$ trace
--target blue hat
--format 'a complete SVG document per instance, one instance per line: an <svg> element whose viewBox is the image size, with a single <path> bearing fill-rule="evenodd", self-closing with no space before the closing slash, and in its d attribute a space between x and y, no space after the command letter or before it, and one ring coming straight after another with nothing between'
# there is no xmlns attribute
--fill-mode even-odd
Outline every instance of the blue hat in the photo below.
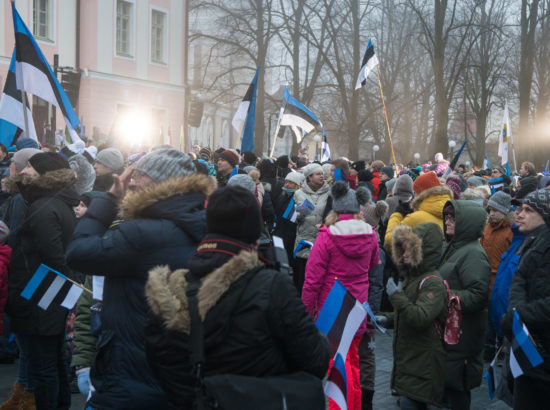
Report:
<svg viewBox="0 0 550 410"><path fill-rule="evenodd" d="M16 142L16 150L18 151L25 148L32 148L39 149L39 146L36 140L33 139L28 137L23 137L25 138L19 138Z"/></svg>

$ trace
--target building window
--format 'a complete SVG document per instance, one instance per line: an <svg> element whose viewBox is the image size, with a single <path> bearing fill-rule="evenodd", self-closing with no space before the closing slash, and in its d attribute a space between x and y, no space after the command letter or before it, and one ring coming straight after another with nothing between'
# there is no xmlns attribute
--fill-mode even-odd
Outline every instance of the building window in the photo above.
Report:
<svg viewBox="0 0 550 410"><path fill-rule="evenodd" d="M34 36L38 39L43 40L53 41L52 18L52 6L53 0L33 0L33 32Z"/></svg>
<svg viewBox="0 0 550 410"><path fill-rule="evenodd" d="M121 0L117 0L116 34L116 53L121 56L132 57L132 22L133 4L127 1Z"/></svg>
<svg viewBox="0 0 550 410"><path fill-rule="evenodd" d="M166 49L165 39L166 27L166 13L162 12L158 10L152 10L151 19L151 61L155 63L166 64L165 48Z"/></svg>

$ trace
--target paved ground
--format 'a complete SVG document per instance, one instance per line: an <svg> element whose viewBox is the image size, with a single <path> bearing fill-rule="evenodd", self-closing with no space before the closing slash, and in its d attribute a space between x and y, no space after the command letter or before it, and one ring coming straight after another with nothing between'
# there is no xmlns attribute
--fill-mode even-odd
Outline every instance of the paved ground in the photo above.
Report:
<svg viewBox="0 0 550 410"><path fill-rule="evenodd" d="M391 396L389 385L390 381L392 365L392 341L390 336L386 336L379 333L376 340L376 390L374 398L374 408L382 410L398 410L397 397ZM471 410L506 410L510 408L502 402L497 400L491 401L489 398L487 384L484 382L481 387L472 391L472 403ZM0 403L4 401L8 396L17 372L16 365L4 365L0 364ZM84 409L84 397L77 394L72 395L73 404L71 409L80 410Z"/></svg>

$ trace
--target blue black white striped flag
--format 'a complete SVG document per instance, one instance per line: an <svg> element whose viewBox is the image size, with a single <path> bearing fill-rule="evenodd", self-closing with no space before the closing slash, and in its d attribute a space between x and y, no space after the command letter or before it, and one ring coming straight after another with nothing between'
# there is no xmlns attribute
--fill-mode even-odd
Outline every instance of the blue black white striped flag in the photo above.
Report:
<svg viewBox="0 0 550 410"><path fill-rule="evenodd" d="M85 288L71 283L67 277L61 273L54 270L43 264L41 264L21 293L21 297L30 300L36 300L38 306L45 310L55 301L60 305L68 309L72 309Z"/></svg>
<svg viewBox="0 0 550 410"><path fill-rule="evenodd" d="M17 89L16 80L16 67L15 48L12 56L3 91L2 98L0 102L0 142L10 149L11 146L14 150L15 143L20 136L25 136L25 123L23 109L22 92ZM27 101L27 124L30 138L37 140L37 137L30 109Z"/></svg>
<svg viewBox="0 0 550 410"><path fill-rule="evenodd" d="M326 134L324 127L322 131L323 138L321 146L321 162L323 163L331 160L331 155L329 146Z"/></svg>
<svg viewBox="0 0 550 410"><path fill-rule="evenodd" d="M70 131L76 129L79 124L79 120L77 115L72 107L69 99L53 72L50 66L34 38L31 32L25 24L16 9L14 3L12 3L12 10L16 48L16 77L17 89L25 91L35 95L39 97L60 109L65 119L66 124ZM78 135L74 132L79 140Z"/></svg>
<svg viewBox="0 0 550 410"><path fill-rule="evenodd" d="M514 308L513 315L513 323L512 328L514 336L512 343L512 347L510 351L510 369L514 378L521 376L526 371L543 363L543 359L537 350L535 345L532 340L529 332L525 324L521 320L517 311Z"/></svg>
<svg viewBox="0 0 550 410"><path fill-rule="evenodd" d="M345 361L339 353L337 353L330 371L327 382L324 389L326 396L333 400L340 408L340 410L347 410L347 380L345 366Z"/></svg>
<svg viewBox="0 0 550 410"><path fill-rule="evenodd" d="M372 69L374 69L379 63L378 59L374 51L374 47L370 38L362 61L360 70L355 89L358 89L365 85L367 77Z"/></svg>
<svg viewBox="0 0 550 410"><path fill-rule="evenodd" d="M492 401L494 398L495 392L498 386L497 372L496 371L495 364L495 360L493 360L489 366L486 372L483 377L487 380L489 392L489 396Z"/></svg>
<svg viewBox="0 0 550 410"><path fill-rule="evenodd" d="M241 152L250 152L254 151L254 138L255 116L256 106L257 84L259 70L258 66L255 75L247 90L247 91L239 107L232 120L232 124L236 131L240 134L242 133Z"/></svg>
<svg viewBox="0 0 550 410"><path fill-rule="evenodd" d="M308 108L291 95L287 87L285 87L284 96L284 106L283 112L280 118L280 125L300 128L305 134L316 132L321 132L322 128L322 124L314 113ZM294 133L296 137L299 144L303 138L304 134L293 129Z"/></svg>

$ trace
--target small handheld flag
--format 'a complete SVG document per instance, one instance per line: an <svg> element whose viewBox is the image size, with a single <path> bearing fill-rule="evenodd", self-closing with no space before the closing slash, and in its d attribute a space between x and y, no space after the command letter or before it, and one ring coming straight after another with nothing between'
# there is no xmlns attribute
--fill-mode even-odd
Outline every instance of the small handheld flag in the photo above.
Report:
<svg viewBox="0 0 550 410"><path fill-rule="evenodd" d="M490 364L486 372L483 377L487 380L490 400L494 399L495 392L498 386L498 382L496 369L495 364L496 360L493 360Z"/></svg>
<svg viewBox="0 0 550 410"><path fill-rule="evenodd" d="M347 410L347 382L345 365L345 361L339 353L337 353L330 371L327 382L324 389L326 396L335 401L341 410Z"/></svg>
<svg viewBox="0 0 550 410"><path fill-rule="evenodd" d="M238 109L233 118L232 123L233 126L238 133L242 135L241 152L249 152L254 151L254 137L255 115L256 106L257 84L259 67L257 67L255 75L247 90L247 91Z"/></svg>
<svg viewBox="0 0 550 410"><path fill-rule="evenodd" d="M522 322L516 309L513 310L513 323L512 328L514 336L512 343L512 347L510 351L510 369L514 378L521 376L526 371L543 363L543 359L537 350L531 338L529 331L523 322Z"/></svg>
<svg viewBox="0 0 550 410"><path fill-rule="evenodd" d="M379 63L378 59L374 51L374 47L370 38L362 61L360 70L355 89L357 90L366 84L366 80L371 70L375 68Z"/></svg>
<svg viewBox="0 0 550 410"><path fill-rule="evenodd" d="M293 253L293 258L296 259L296 257L297 253L304 249L311 248L313 247L313 243L308 241L302 240L300 240Z"/></svg>
<svg viewBox="0 0 550 410"><path fill-rule="evenodd" d="M76 283L61 273L43 264L41 264L23 290L20 296L28 300L38 299L38 306L46 311L55 299L60 301L60 305L68 309L72 309L75 305L82 292L85 290L91 293L91 291Z"/></svg>

